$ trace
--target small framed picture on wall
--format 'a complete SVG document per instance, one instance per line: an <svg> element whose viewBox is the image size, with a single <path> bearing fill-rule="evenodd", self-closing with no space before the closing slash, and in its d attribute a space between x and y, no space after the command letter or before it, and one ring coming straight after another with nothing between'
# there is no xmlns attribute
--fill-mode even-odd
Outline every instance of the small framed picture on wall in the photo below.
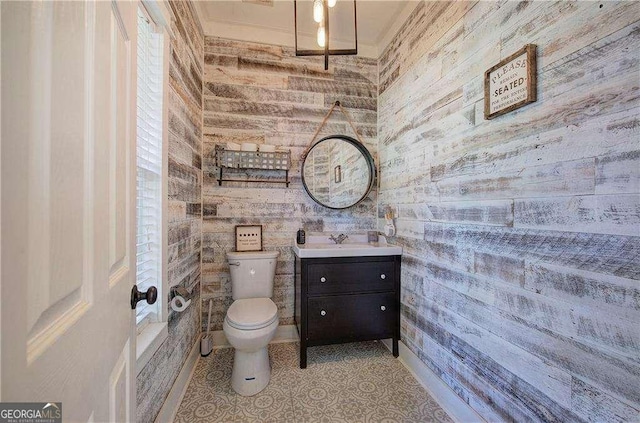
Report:
<svg viewBox="0 0 640 423"><path fill-rule="evenodd" d="M262 251L262 225L237 225L235 228L235 248L237 252L252 251Z"/></svg>

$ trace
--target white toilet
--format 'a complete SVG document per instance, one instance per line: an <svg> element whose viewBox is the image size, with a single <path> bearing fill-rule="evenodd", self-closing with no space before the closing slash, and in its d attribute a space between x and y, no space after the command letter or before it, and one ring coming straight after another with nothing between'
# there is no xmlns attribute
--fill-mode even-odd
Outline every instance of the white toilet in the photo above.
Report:
<svg viewBox="0 0 640 423"><path fill-rule="evenodd" d="M232 289L232 294L234 301L228 310L222 327L226 337L235 350L232 374L232 387L239 394L245 396L255 395L268 385L271 371L267 346L275 335L279 322L276 304L271 300L277 259L279 251L261 251L259 252L230 252L226 254L230 270Z"/></svg>

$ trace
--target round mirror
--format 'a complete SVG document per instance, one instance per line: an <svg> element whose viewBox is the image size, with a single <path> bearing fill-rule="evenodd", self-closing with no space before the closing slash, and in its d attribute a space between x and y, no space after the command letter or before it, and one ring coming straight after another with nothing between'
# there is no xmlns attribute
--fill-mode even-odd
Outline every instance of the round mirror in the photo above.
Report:
<svg viewBox="0 0 640 423"><path fill-rule="evenodd" d="M320 140L311 148L302 165L302 181L305 189L312 199L323 206L334 209L344 209L355 205L362 201L368 194L373 186L375 170L373 158L364 145L350 137L342 135L331 135Z"/></svg>

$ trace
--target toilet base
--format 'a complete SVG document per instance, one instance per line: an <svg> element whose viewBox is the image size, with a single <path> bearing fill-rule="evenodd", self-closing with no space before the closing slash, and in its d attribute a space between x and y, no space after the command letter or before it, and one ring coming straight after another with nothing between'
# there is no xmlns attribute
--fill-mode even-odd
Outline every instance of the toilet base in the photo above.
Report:
<svg viewBox="0 0 640 423"><path fill-rule="evenodd" d="M251 396L256 394L263 390L269 384L271 371L267 347L266 346L257 351L249 352L241 351L235 349L232 374L232 388L239 394L243 396Z"/></svg>

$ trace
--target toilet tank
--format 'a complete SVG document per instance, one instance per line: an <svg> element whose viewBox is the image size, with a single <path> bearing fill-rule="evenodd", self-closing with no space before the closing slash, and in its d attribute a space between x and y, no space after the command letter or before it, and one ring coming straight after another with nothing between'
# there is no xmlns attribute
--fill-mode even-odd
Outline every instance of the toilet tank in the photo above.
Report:
<svg viewBox="0 0 640 423"><path fill-rule="evenodd" d="M248 298L271 298L273 295L273 287L278 251L261 251L257 252L228 252L226 255L230 270L232 289L232 296L234 300Z"/></svg>

